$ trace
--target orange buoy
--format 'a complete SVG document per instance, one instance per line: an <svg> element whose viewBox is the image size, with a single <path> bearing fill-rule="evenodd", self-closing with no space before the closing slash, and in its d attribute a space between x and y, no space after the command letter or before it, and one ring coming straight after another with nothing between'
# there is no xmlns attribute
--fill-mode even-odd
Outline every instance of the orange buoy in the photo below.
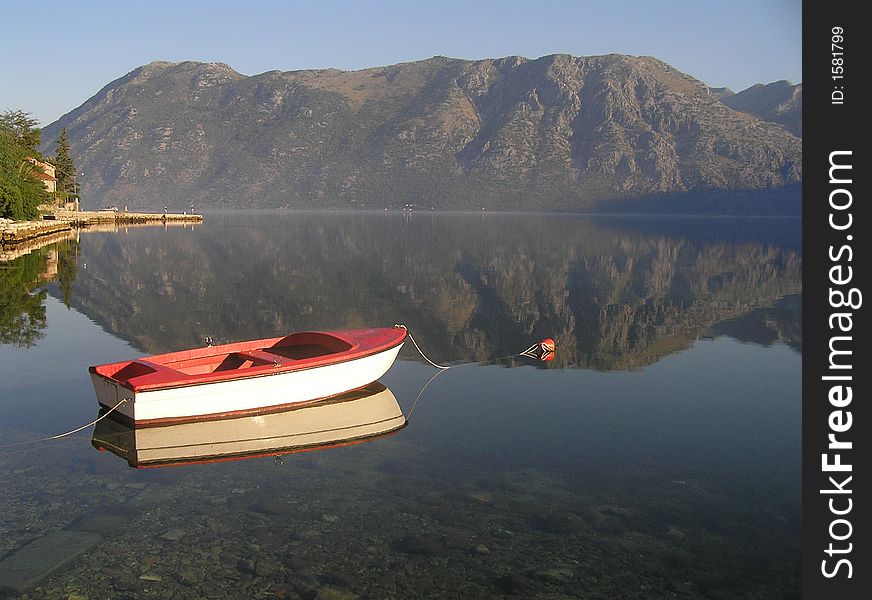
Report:
<svg viewBox="0 0 872 600"><path fill-rule="evenodd" d="M543 352L548 353L548 352L552 353L555 351L556 345L555 341L551 338L546 338L539 342L540 347Z"/></svg>
<svg viewBox="0 0 872 600"><path fill-rule="evenodd" d="M556 343L552 338L546 338L529 347L528 349L518 354L520 355L546 362L553 360L555 355Z"/></svg>

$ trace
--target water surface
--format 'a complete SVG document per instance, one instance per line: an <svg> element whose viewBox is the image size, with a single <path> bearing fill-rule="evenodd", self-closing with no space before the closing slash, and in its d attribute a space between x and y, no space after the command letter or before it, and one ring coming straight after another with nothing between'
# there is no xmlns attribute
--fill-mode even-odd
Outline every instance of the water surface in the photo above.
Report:
<svg viewBox="0 0 872 600"><path fill-rule="evenodd" d="M216 213L200 227L90 232L5 263L0 271L0 379L0 446L66 430L96 418L97 406L87 374L87 365L216 342L266 337L302 329L407 324L430 357L440 363L483 363L445 371L414 401L434 371L408 346L383 381L409 415L409 425L391 436L344 448L232 462L138 470L114 455L92 449L87 431L64 441L0 448L0 561L57 532L97 532L100 541L60 567L47 555L45 571L27 592L28 598L58 598L73 593L92 598L500 598L784 598L798 595L800 520L800 448L801 256L798 219L588 218L560 215ZM544 336L558 340L557 359L547 364L507 358Z"/></svg>

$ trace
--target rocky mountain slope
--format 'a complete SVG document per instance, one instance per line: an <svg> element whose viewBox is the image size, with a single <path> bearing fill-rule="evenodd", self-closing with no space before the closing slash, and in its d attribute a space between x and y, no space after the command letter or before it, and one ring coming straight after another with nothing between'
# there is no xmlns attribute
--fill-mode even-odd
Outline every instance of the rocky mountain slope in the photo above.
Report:
<svg viewBox="0 0 872 600"><path fill-rule="evenodd" d="M765 85L758 84L734 94L728 90L721 93L720 99L724 104L737 111L749 113L767 121L781 125L788 131L799 137L802 137L802 84L795 85L783 80Z"/></svg>
<svg viewBox="0 0 872 600"><path fill-rule="evenodd" d="M136 69L108 85L81 106L44 129L43 139L52 141L65 126L80 170L86 205L115 204L132 208L243 207L382 207L408 204L452 208L547 209L603 209L617 199L710 190L774 188L801 182L801 141L781 128L723 105L706 85L654 58L617 55L582 57L555 55L532 60L519 57L473 61L437 57L422 61L350 72L334 70L284 72L274 71L247 77L222 64L156 62Z"/></svg>

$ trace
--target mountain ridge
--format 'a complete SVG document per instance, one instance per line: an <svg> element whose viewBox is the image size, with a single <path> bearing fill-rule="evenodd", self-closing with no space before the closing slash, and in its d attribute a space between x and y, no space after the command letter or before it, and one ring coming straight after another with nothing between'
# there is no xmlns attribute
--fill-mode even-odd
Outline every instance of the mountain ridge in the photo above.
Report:
<svg viewBox="0 0 872 600"><path fill-rule="evenodd" d="M108 84L86 102L44 129L44 140L52 139L66 126L77 164L85 174L81 182L86 199L138 208L159 208L166 205L230 208L311 208L400 206L406 204L444 208L487 208L518 210L600 210L622 200L668 194L736 189L767 190L801 182L801 141L779 127L723 105L705 84L655 58L620 55L577 57L561 54L532 59L517 56L471 61L442 57L354 71L331 69L265 72L247 77L223 63L154 61Z"/></svg>
<svg viewBox="0 0 872 600"><path fill-rule="evenodd" d="M725 104L735 110L752 114L764 120L781 125L787 130L798 137L802 137L802 84L793 84L785 79L767 84L756 84L738 93L733 93L728 90L720 99Z"/></svg>

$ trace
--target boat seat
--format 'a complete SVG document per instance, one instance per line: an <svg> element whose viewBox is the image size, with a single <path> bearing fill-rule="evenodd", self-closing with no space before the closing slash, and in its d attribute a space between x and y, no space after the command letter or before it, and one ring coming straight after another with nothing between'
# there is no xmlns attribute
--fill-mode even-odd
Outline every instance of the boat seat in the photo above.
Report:
<svg viewBox="0 0 872 600"><path fill-rule="evenodd" d="M235 353L243 357L249 357L255 360L261 361L265 361L279 365L283 364L284 359L282 356L265 351L259 350L247 350Z"/></svg>
<svg viewBox="0 0 872 600"><path fill-rule="evenodd" d="M148 372L128 377L124 380L128 383L138 386L157 384L177 379L186 375L177 370L167 366L140 359L132 361L131 365L137 365L139 368L144 367L148 369Z"/></svg>

